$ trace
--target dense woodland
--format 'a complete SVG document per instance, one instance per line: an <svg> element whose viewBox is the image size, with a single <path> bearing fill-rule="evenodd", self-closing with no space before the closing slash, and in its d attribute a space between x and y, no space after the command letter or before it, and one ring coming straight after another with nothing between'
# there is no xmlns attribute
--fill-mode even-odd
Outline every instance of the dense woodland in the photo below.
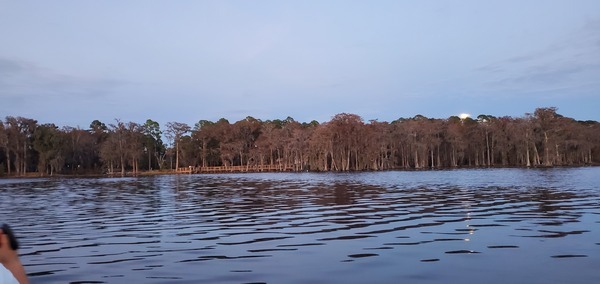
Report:
<svg viewBox="0 0 600 284"><path fill-rule="evenodd" d="M402 118L391 122L365 121L357 114L336 114L329 122L300 123L291 118L262 121L251 117L232 123L225 119L214 121L201 120L192 127L184 123L170 122L162 130L158 123L149 119L144 123L116 121L107 125L95 119L88 129L68 127L59 128L53 124L39 124L36 120L22 117L6 117L0 124L0 176L22 176L32 172L38 175L115 173L122 174L153 170L168 171L182 167L278 165L298 171L370 171L400 169L429 169L463 167L540 167L594 165L600 163L600 124L596 121L578 121L558 114L556 108L537 108L535 112L518 118L481 115L476 118L461 119L455 116L445 119L434 119L418 115L412 118Z"/></svg>

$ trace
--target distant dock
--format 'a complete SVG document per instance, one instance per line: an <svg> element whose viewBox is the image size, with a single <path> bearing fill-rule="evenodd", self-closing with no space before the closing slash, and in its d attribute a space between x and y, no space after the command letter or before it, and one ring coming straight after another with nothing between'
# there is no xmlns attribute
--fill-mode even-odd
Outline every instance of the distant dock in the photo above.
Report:
<svg viewBox="0 0 600 284"><path fill-rule="evenodd" d="M243 173L250 172L248 173L261 172L279 172L294 171L294 168L291 166L277 165L255 165L253 166L223 166L201 167L181 167L176 169L176 173L184 174L213 173Z"/></svg>

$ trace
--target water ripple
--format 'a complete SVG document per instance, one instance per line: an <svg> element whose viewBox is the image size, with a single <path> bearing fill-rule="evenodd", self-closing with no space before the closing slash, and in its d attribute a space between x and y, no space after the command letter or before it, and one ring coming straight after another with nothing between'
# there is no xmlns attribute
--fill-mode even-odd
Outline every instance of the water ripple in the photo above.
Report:
<svg viewBox="0 0 600 284"><path fill-rule="evenodd" d="M468 274L471 282L502 283L531 279L533 273L543 282L589 283L598 280L591 268L600 262L599 256L593 253L599 244L600 193L589 185L600 176L599 169L523 170L514 169L455 171L358 173L352 174L258 174L161 176L119 179L109 178L22 180L3 180L0 189L0 221L11 223L21 240L23 261L33 282L52 283L161 283L175 281L194 283L311 283L325 281L331 283L387 283L428 281L432 279L459 279ZM507 277L491 280L484 271L511 271ZM578 186L582 177L588 179Z"/></svg>

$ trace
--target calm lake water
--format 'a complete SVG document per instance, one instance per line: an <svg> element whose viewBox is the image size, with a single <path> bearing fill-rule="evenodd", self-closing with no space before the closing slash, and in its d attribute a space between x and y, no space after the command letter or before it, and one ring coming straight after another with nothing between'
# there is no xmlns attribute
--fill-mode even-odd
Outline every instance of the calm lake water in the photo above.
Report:
<svg viewBox="0 0 600 284"><path fill-rule="evenodd" d="M424 283L600 283L600 168L569 168L565 169L502 169L328 174L306 173L281 173L218 175L191 175L126 178L0 179L0 222L9 222L20 239L22 259L33 283Z"/></svg>

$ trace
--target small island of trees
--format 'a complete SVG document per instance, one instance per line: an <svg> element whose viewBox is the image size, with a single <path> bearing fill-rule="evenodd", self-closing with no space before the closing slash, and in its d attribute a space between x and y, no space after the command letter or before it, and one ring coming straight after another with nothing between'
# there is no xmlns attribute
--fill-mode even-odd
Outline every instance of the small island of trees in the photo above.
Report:
<svg viewBox="0 0 600 284"><path fill-rule="evenodd" d="M358 115L343 113L333 116L329 122L320 123L315 121L301 123L291 118L262 121L251 116L231 124L226 118L215 121L201 120L192 127L184 123L168 122L163 132L158 122L149 119L144 123L116 121L108 125L95 119L87 129L68 127L60 128L53 124L39 124L35 119L8 116L0 124L0 176L111 174L135 174L145 172L176 172L182 169L205 169L219 167L240 167L248 170L259 169L302 171L372 171L406 169L434 169L468 167L541 167L597 165L600 161L600 124L596 121L579 121L557 114L557 108L537 108L533 113L516 118L481 115L475 118L461 118L454 116L444 119L428 118L420 115L388 122L373 120L366 122Z"/></svg>

